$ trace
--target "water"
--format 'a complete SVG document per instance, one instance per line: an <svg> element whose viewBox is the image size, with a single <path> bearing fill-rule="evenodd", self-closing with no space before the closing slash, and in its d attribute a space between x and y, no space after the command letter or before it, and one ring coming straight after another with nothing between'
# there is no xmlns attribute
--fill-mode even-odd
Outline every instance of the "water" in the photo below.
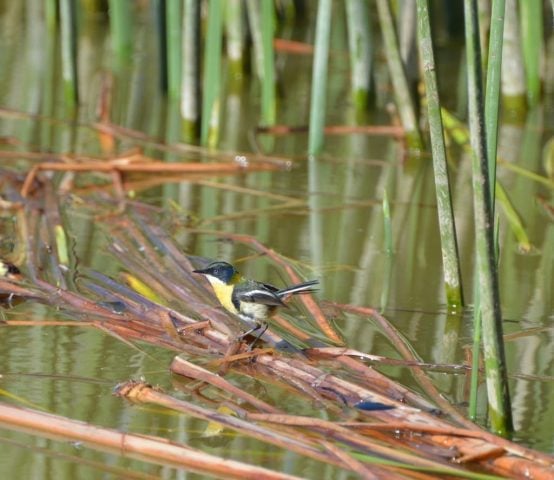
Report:
<svg viewBox="0 0 554 480"><path fill-rule="evenodd" d="M432 172L428 158L407 160L402 144L390 137L359 135L327 136L324 155L314 164L304 157L308 136L301 134L273 138L253 135L258 109L258 87L247 79L238 92L225 98L221 149L246 152L258 147L271 149L273 154L295 158L293 170L196 179L174 177L168 182L151 176L150 183L133 183L137 199L166 209L160 220L181 250L208 257L237 261L244 274L280 285L283 275L264 258L252 258L249 248L191 232L189 226L252 235L275 251L299 261L306 276L321 278L320 300L379 307L426 363L462 364L466 347L471 345L471 310L461 316L448 315L444 295ZM205 422L164 410L132 405L110 395L114 386L122 380L143 378L177 396L203 403L167 372L174 352L142 343L129 344L92 326L1 326L0 331L0 387L6 401L111 428L170 438L213 454L311 478L333 478L345 472L227 431L220 438L204 439ZM524 223L534 249L522 254L501 213L500 248L500 284L516 441L545 452L554 452L552 428L553 367L553 225L535 199L552 196L550 190L501 166L499 175ZM0 84L0 106L46 116L41 118L0 115L0 136L15 138L18 144L1 148L10 151L73 152L99 156L103 150L98 134L90 127L109 58L109 45L91 41L103 37L103 20L87 22L80 40L91 56L82 65L82 98L77 127L67 118L58 81L49 92L41 81L58 75L45 58L36 64L40 36L31 29L14 32L5 26L20 14L13 4L2 13L0 31L9 55L2 60L3 80ZM84 446L1 429L0 470L19 478L104 478L124 472L130 476L142 473L171 479L181 475L174 470L95 451ZM151 48L144 47L135 58L133 68L115 75L111 121L171 141L176 129L171 111L157 91ZM74 194L61 206L71 245L78 262L76 272L89 267L115 277L122 268L106 250L106 230L98 226L92 208L85 209L91 182L106 183L80 173ZM459 149L451 147L453 191L466 299L471 305L473 270L473 226L470 191L471 177L469 160ZM549 112L531 111L525 124L502 126L500 154L505 160L541 173L541 149L552 126L543 124ZM310 77L297 73L311 61L310 57L285 58L279 122L295 125L306 124ZM399 358L394 348L369 318L336 312L335 322L350 347L365 352ZM258 380L231 375L227 378L292 413L318 415L318 406ZM338 60L330 69L329 124L352 123L353 114L345 92L345 65ZM62 312L29 302L2 309L3 320L74 320ZM430 373L437 386L449 400L463 409L467 398L465 374ZM14 256L20 247L14 214L1 216L2 254ZM385 188L391 204L394 256L385 254L382 200ZM382 370L398 381L419 391L408 369L390 367ZM145 145L145 154L158 158L182 158ZM119 153L138 144L128 137L117 142ZM388 122L384 108L371 113L373 121ZM29 164L13 160L5 166L28 168ZM481 385L480 398L483 406L486 392ZM142 25L146 40L153 33Z"/></svg>

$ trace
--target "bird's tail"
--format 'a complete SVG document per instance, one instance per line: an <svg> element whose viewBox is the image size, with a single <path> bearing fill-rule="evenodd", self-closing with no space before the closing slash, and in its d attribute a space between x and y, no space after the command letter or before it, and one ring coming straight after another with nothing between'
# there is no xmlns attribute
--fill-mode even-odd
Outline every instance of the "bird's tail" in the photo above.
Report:
<svg viewBox="0 0 554 480"><path fill-rule="evenodd" d="M318 290L317 288L314 288L314 286L319 284L319 280L313 280L294 285L278 291L277 296L282 299L290 296L291 295L306 293L314 292Z"/></svg>

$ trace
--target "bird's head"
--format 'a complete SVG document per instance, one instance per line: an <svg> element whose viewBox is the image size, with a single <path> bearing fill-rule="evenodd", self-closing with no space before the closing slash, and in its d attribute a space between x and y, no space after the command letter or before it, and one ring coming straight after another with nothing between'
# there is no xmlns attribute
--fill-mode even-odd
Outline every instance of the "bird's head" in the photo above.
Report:
<svg viewBox="0 0 554 480"><path fill-rule="evenodd" d="M209 264L206 268L202 269L194 270L193 272L205 275L212 284L216 282L221 283L228 285L234 283L239 275L238 271L236 270L234 266L226 262L216 261Z"/></svg>
<svg viewBox="0 0 554 480"><path fill-rule="evenodd" d="M20 270L16 266L9 262L0 259L0 277L11 279L16 279L20 278L21 274Z"/></svg>

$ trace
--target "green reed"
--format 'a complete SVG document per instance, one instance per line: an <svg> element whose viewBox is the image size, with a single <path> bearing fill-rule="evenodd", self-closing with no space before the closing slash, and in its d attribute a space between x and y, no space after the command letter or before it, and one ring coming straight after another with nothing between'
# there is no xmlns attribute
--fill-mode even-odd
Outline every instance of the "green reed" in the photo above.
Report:
<svg viewBox="0 0 554 480"><path fill-rule="evenodd" d="M182 31L181 27L182 15L182 7L181 2L170 1L166 3L166 23L166 36L168 92L169 97L173 99L179 99L180 95L182 70Z"/></svg>
<svg viewBox="0 0 554 480"><path fill-rule="evenodd" d="M346 16L347 20L351 76L351 82L352 96L356 109L363 110L367 107L371 81L372 59L372 32L368 4L363 0L346 0Z"/></svg>
<svg viewBox="0 0 554 480"><path fill-rule="evenodd" d="M221 83L221 58L223 26L222 22L224 3L220 0L208 0L207 33L204 53L202 113L201 120L201 145L216 146L219 135L220 117L220 107L221 101L220 97Z"/></svg>
<svg viewBox="0 0 554 480"><path fill-rule="evenodd" d="M274 15L274 6L272 0L261 0L262 49L263 55L262 103L261 112L261 120L264 125L274 125L276 118L275 72L275 60L273 42L275 26Z"/></svg>
<svg viewBox="0 0 554 480"><path fill-rule="evenodd" d="M499 294L496 258L494 247L494 223L490 193L486 138L484 128L482 75L476 0L464 0L466 48L468 70L469 114L472 154L473 186L477 266L480 289L480 312L482 320L483 345L490 421L492 429L497 433L505 435L512 429L510 402L503 339L503 333Z"/></svg>
<svg viewBox="0 0 554 480"><path fill-rule="evenodd" d="M199 66L200 58L200 6L198 0L184 0L182 27L183 32L182 39L182 75L180 112L182 120L183 139L187 142L191 143L197 140L199 114L200 70Z"/></svg>
<svg viewBox="0 0 554 480"><path fill-rule="evenodd" d="M446 153L439 95L436 76L428 4L428 0L417 0L417 17L419 45L426 91L426 97L435 182L435 186L441 243L441 247L447 300L450 307L456 309L463 305L463 298L456 231L446 157Z"/></svg>
<svg viewBox="0 0 554 480"><path fill-rule="evenodd" d="M78 74L77 49L77 33L76 12L77 4L70 0L60 0L59 6L60 10L61 39L62 51L62 73L64 84L64 96L67 104L73 106L77 105L79 101Z"/></svg>
<svg viewBox="0 0 554 480"><path fill-rule="evenodd" d="M541 94L541 63L544 51L543 40L543 2L540 0L526 0L518 3L520 9L522 32L522 38L523 56L525 64L526 81L527 89L527 99L530 107L534 107L539 101Z"/></svg>
<svg viewBox="0 0 554 480"><path fill-rule="evenodd" d="M118 63L121 64L129 61L132 53L133 31L133 12L131 2L127 2L118 0L109 0L109 10L110 32L113 50Z"/></svg>

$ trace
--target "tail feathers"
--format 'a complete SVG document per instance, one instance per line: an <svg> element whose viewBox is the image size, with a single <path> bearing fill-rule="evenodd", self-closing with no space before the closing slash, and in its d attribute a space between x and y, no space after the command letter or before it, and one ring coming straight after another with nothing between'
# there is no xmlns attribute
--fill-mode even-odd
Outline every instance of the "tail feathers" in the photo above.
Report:
<svg viewBox="0 0 554 480"><path fill-rule="evenodd" d="M280 290L276 293L279 298L287 297L291 295L298 294L314 292L318 290L317 288L314 288L314 286L319 284L319 280L313 280L291 286L284 289Z"/></svg>

